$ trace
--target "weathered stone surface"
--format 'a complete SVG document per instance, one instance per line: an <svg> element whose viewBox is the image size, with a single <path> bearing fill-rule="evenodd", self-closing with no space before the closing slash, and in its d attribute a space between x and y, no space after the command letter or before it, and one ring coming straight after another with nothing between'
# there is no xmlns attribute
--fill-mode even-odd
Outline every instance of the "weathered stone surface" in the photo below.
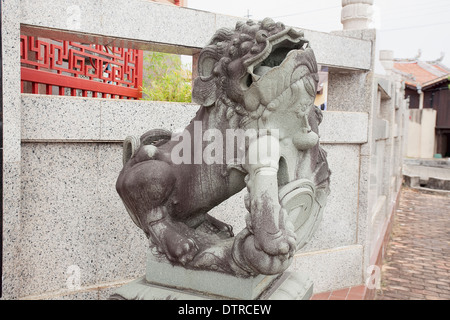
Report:
<svg viewBox="0 0 450 320"><path fill-rule="evenodd" d="M404 175L403 178L405 185L411 187L418 187L420 183L420 177L418 176L414 176Z"/></svg>
<svg viewBox="0 0 450 320"><path fill-rule="evenodd" d="M431 189L450 190L450 180L443 179L439 178L430 177L428 180L427 187L431 188Z"/></svg>
<svg viewBox="0 0 450 320"><path fill-rule="evenodd" d="M251 300L257 298L270 286L277 276L269 276L259 275L247 278L241 278L231 275L219 272L204 270L192 270L179 266L173 265L165 259L157 257L149 251L147 262L147 269L145 279L149 284L182 290L192 291L206 295L225 298Z"/></svg>

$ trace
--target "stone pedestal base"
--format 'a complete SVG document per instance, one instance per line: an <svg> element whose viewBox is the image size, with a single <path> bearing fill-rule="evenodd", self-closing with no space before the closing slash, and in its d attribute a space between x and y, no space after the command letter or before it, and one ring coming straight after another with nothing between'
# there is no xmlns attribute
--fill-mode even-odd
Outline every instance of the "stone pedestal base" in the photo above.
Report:
<svg viewBox="0 0 450 320"><path fill-rule="evenodd" d="M231 300L307 300L312 296L313 284L309 278L293 272L286 272L281 275L271 276L260 275L255 277L242 278L219 272L200 270L192 270L170 264L166 259L155 257L150 251L148 254L146 275L118 289L109 299L142 300L197 300L201 299L212 300L226 299Z"/></svg>
<svg viewBox="0 0 450 320"><path fill-rule="evenodd" d="M166 259L155 257L149 250L147 258L147 268L146 275L118 289L110 298L116 300L190 300L204 299L209 300L217 300L221 299L234 300L307 300L312 296L313 283L309 278L296 273L286 272L281 275L271 276L260 275L255 277L242 278L219 272L200 270L192 270L170 264Z"/></svg>
<svg viewBox="0 0 450 320"><path fill-rule="evenodd" d="M144 276L118 289L110 298L112 300L218 300L222 299L231 300L237 299L252 300L309 300L313 292L313 284L311 280L298 274L286 272L269 283L267 287L258 295L252 298L249 296L245 297L243 293L250 292L255 296L258 290L251 290L247 287L244 287L244 283L248 285L257 278L249 279L244 279L236 278L237 282L241 279L241 284L235 284L235 291L242 293L229 296L218 295L216 290L212 290L213 292L200 291L190 288L183 288L171 287L150 283ZM213 279L216 273L212 272L210 281L218 288L225 283ZM219 274L219 279L223 276ZM236 297L240 295L240 299Z"/></svg>

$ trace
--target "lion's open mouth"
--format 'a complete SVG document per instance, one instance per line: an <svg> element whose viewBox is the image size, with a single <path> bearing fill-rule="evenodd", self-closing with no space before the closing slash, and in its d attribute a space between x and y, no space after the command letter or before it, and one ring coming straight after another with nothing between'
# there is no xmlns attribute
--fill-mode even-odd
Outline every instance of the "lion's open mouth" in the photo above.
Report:
<svg viewBox="0 0 450 320"><path fill-rule="evenodd" d="M247 110L253 111L257 110L260 104L265 106L272 105L277 105L271 102L290 100L289 105L293 104L295 100L299 98L299 92L298 88L306 84L310 96L315 96L315 86L314 81L318 81L317 70L317 65L313 50L309 47L309 43L301 36L295 38L287 33L268 43L264 51L251 59L247 60L248 65L247 70L247 75L242 80L241 84L244 90L244 99ZM305 77L309 79L304 82Z"/></svg>
<svg viewBox="0 0 450 320"><path fill-rule="evenodd" d="M313 51L309 46L309 42L303 37L303 33L290 28L288 28L266 39L266 45L263 50L254 56L244 61L244 65L247 69L247 74L241 80L240 84L243 91L243 96L246 110L252 113L252 117L256 119L261 116L265 109L275 110L280 106L297 110L307 109L306 104L309 106L311 98L315 96L315 92L318 80L317 69L317 63ZM261 105L266 107L260 108Z"/></svg>
<svg viewBox="0 0 450 320"><path fill-rule="evenodd" d="M266 48L260 53L251 59L248 60L244 63L247 65L247 75L243 80L243 84L247 89L255 82L259 81L261 77L271 70L280 66L286 59L293 50L305 52L309 45L308 41L303 38L303 33L298 32L293 29L287 29L286 31L268 38Z"/></svg>

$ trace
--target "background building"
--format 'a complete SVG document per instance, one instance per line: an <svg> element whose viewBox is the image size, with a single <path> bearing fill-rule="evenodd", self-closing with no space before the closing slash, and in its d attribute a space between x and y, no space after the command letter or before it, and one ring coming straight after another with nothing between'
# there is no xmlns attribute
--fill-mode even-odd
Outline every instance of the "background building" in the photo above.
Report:
<svg viewBox="0 0 450 320"><path fill-rule="evenodd" d="M405 97L409 98L410 118L410 127L407 151L406 155L409 157L426 158L441 157L450 157L450 94L449 90L450 80L450 69L441 63L443 57L434 61L424 61L420 60L420 52L414 59L394 59L393 72L401 76L406 85L405 92Z"/></svg>

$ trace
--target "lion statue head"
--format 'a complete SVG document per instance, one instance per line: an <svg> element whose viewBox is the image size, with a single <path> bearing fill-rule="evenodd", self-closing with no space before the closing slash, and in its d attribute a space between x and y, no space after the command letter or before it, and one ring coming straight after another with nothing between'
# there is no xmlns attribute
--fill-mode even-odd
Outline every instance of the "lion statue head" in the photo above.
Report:
<svg viewBox="0 0 450 320"><path fill-rule="evenodd" d="M266 127L280 125L274 116L270 116L275 112L285 112L289 110L297 114L297 118L301 118L308 114L315 98L318 81L317 65L313 51L309 46L309 42L304 38L304 34L292 28L287 28L280 22L276 23L269 17L260 22L249 21L245 22L238 22L234 30L223 28L218 30L207 45L202 50L199 56L198 67L198 76L194 82L192 97L195 102L206 107L221 105L226 105L228 119L237 118L239 127L245 128L249 126L261 128L261 124ZM263 123L272 118L272 124Z"/></svg>

